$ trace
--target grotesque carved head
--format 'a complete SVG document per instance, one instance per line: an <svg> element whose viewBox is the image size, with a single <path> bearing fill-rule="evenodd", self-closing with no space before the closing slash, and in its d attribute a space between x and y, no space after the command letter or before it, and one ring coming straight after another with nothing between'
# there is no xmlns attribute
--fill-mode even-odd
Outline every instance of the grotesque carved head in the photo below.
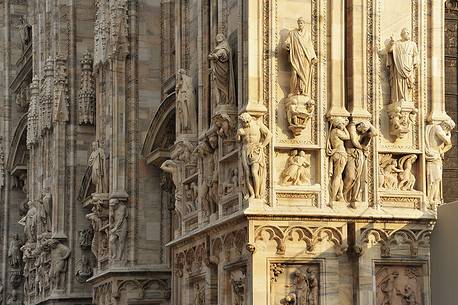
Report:
<svg viewBox="0 0 458 305"><path fill-rule="evenodd" d="M246 126L250 124L249 123L253 120L252 116L248 113L244 112L246 113L243 113L239 115L239 119L242 125L242 126Z"/></svg>

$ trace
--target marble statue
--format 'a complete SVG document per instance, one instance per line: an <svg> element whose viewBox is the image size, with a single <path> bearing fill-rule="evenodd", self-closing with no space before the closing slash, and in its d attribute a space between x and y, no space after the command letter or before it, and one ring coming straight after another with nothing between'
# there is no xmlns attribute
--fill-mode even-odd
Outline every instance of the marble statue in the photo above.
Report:
<svg viewBox="0 0 458 305"><path fill-rule="evenodd" d="M377 131L374 126L367 121L364 121L357 124L351 121L347 127L350 139L345 142L347 157L347 161L344 172L343 189L344 199L349 202L351 207L354 207L354 203L361 200L361 196L366 177L366 161L368 153L368 147L372 138L378 135Z"/></svg>
<svg viewBox="0 0 458 305"><path fill-rule="evenodd" d="M381 156L379 162L379 184L381 188L394 190L398 188L399 184L398 183L398 175L403 171L398 166L398 161L393 158L391 154L385 154Z"/></svg>
<svg viewBox="0 0 458 305"><path fill-rule="evenodd" d="M290 31L284 45L289 52L289 60L291 64L290 91L289 96L300 95L311 96L312 79L313 71L313 65L317 63L318 61L314 48L310 33L306 29L305 19L301 17L297 21L298 28Z"/></svg>
<svg viewBox="0 0 458 305"><path fill-rule="evenodd" d="M413 163L417 160L417 155L413 154L412 154L401 157L399 160L399 166L402 171L399 174L399 189L402 190L409 191L413 190L416 180L415 176L412 172Z"/></svg>
<svg viewBox="0 0 458 305"><path fill-rule="evenodd" d="M416 68L419 62L417 44L411 40L409 31L407 28L403 28L401 32L401 39L395 42L392 36L387 47L388 58L386 64L390 74L391 102L394 103L401 101L411 102L415 79Z"/></svg>
<svg viewBox="0 0 458 305"><path fill-rule="evenodd" d="M102 221L98 215L96 207L93 207L91 213L90 213L86 215L86 219L90 222L93 229L94 234L92 239L91 242L91 250L95 257L99 259L99 248L98 250L99 244L99 229L100 229L102 225Z"/></svg>
<svg viewBox="0 0 458 305"><path fill-rule="evenodd" d="M225 195L229 194L233 192L237 189L238 185L238 169L235 168L230 171L230 175L227 180L223 183L223 192Z"/></svg>
<svg viewBox="0 0 458 305"><path fill-rule="evenodd" d="M310 173L308 173L306 169L310 167L310 163L307 160L305 151L292 150L288 159L286 163L285 169L283 171L281 175L281 184L286 185L302 185L310 183Z"/></svg>
<svg viewBox="0 0 458 305"><path fill-rule="evenodd" d="M272 135L268 128L264 124L261 120L257 120L248 113L244 113L240 114L239 118L241 125L237 132L237 141L242 143L242 156L241 156L244 175L250 198L261 198L265 188L266 170L266 164L264 152L264 149L270 142Z"/></svg>
<svg viewBox="0 0 458 305"><path fill-rule="evenodd" d="M397 292L397 280L399 276L399 274L397 271L393 271L389 276L380 283L380 288L383 295L383 300L381 304L382 305L394 305L393 302Z"/></svg>
<svg viewBox="0 0 458 305"><path fill-rule="evenodd" d="M36 206L33 201L29 200L27 204L28 205L28 209L26 214L18 223L24 226L24 233L26 237L26 241L29 243L32 243L36 241L37 237L37 210Z"/></svg>
<svg viewBox="0 0 458 305"><path fill-rule="evenodd" d="M8 252L8 256L9 264L11 267L16 269L21 268L22 264L22 253L21 249L22 243L20 239L19 238L18 234L14 234L9 244Z"/></svg>
<svg viewBox="0 0 458 305"><path fill-rule="evenodd" d="M176 161L172 160L165 160L161 166L161 169L165 172L171 174L173 183L174 183L175 187L175 188L179 188L181 184L181 174L180 170Z"/></svg>
<svg viewBox="0 0 458 305"><path fill-rule="evenodd" d="M318 291L319 283L317 278L313 271L309 268L307 268L306 272L307 292L306 299L307 305L318 305Z"/></svg>
<svg viewBox="0 0 458 305"><path fill-rule="evenodd" d="M235 94L234 73L232 59L232 51L226 38L223 34L218 34L216 37L216 46L208 56L210 63L210 70L212 85L213 96L217 105L222 104L235 104L236 98Z"/></svg>
<svg viewBox="0 0 458 305"><path fill-rule="evenodd" d="M418 305L417 301L416 300L416 295L414 289L408 284L406 284L404 288L404 291L398 291L398 294L401 295L405 305Z"/></svg>
<svg viewBox="0 0 458 305"><path fill-rule="evenodd" d="M442 175L443 167L442 161L444 154L452 148L451 136L451 132L455 127L455 122L451 119L447 119L438 124L426 125L425 141L426 151L425 150L428 193L427 192L430 203L441 202Z"/></svg>
<svg viewBox="0 0 458 305"><path fill-rule="evenodd" d="M55 239L49 239L48 242L52 249L51 254L52 262L50 272L50 279L52 287L57 288L63 288L62 286L65 282L66 278L65 274L67 270L68 257L69 259L71 252L69 248L57 240Z"/></svg>
<svg viewBox="0 0 458 305"><path fill-rule="evenodd" d="M51 232L51 219L52 199L51 194L49 188L45 187L42 192L42 198L36 202L37 214L37 220L36 224L37 228L37 235L39 236L43 234L43 233L47 233Z"/></svg>
<svg viewBox="0 0 458 305"><path fill-rule="evenodd" d="M179 69L177 73L176 94L176 118L178 126L178 131L182 134L193 134L197 132L197 127L196 100L192 79L191 77L187 75L185 69Z"/></svg>
<svg viewBox="0 0 458 305"><path fill-rule="evenodd" d="M330 170L329 168L331 179L331 192L330 201L340 201L344 200L343 191L343 180L342 176L347 162L348 156L345 147L345 141L350 140L350 135L346 127L348 123L348 119L344 117L335 117L331 119L331 130L330 130L327 142L327 154L330 158Z"/></svg>
<svg viewBox="0 0 458 305"><path fill-rule="evenodd" d="M245 277L243 274L239 279L235 280L231 277L231 283L232 289L234 296L234 305L244 305L245 297Z"/></svg>
<svg viewBox="0 0 458 305"><path fill-rule="evenodd" d="M19 19L19 26L18 24L17 28L19 31L21 42L21 48L23 53L24 53L27 47L31 44L32 40L32 27L31 25L27 23L26 19L24 16L20 16Z"/></svg>
<svg viewBox="0 0 458 305"><path fill-rule="evenodd" d="M285 106L289 131L290 129L294 136L299 136L312 116L315 108L315 102L307 96L299 95L295 95L288 97L285 102Z"/></svg>
<svg viewBox="0 0 458 305"><path fill-rule="evenodd" d="M95 193L105 193L108 191L107 186L105 180L106 170L105 163L106 159L103 147L100 145L99 141L94 141L92 144L92 151L87 164L91 167L91 179L92 183L95 187Z"/></svg>
<svg viewBox="0 0 458 305"><path fill-rule="evenodd" d="M111 201L110 204L113 210L112 220L110 228L110 242L111 258L115 260L123 260L124 256L127 234L127 222L128 214L127 207L122 203Z"/></svg>

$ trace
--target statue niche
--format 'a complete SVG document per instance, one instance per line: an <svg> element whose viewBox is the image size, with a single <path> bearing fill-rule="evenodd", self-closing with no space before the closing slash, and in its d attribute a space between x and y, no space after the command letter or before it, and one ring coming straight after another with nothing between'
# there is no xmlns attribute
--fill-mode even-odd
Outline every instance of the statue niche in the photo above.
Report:
<svg viewBox="0 0 458 305"><path fill-rule="evenodd" d="M291 65L290 88L290 92L285 102L285 110L287 115L288 127L294 136L299 136L314 112L315 104L312 98L311 90L312 90L313 67L318 61L314 48L310 33L305 28L306 22L302 17L297 20L298 27L290 31L285 42L285 47L289 55L289 61Z"/></svg>

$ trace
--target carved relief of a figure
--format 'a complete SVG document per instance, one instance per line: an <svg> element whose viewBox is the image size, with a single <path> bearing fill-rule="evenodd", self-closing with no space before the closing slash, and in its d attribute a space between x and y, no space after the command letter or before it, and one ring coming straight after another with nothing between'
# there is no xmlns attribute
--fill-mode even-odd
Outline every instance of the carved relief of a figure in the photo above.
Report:
<svg viewBox="0 0 458 305"><path fill-rule="evenodd" d="M36 241L37 233L37 210L35 205L32 201L28 201L28 210L26 214L18 223L24 226L24 233L26 237L27 242L31 243Z"/></svg>
<svg viewBox="0 0 458 305"><path fill-rule="evenodd" d="M182 134L192 134L197 132L197 123L196 104L196 100L194 92L194 89L191 77L187 75L185 69L179 69L177 73L177 80L176 89L177 95L176 100L177 126L177 130Z"/></svg>
<svg viewBox="0 0 458 305"><path fill-rule="evenodd" d="M311 38L310 32L306 30L306 24L304 18L301 17L297 20L298 28L290 31L284 45L289 52L289 60L291 64L290 91L289 96L296 95L301 95L310 96L311 92L313 69L313 65L318 62Z"/></svg>
<svg viewBox="0 0 458 305"><path fill-rule="evenodd" d="M441 195L442 173L443 168L442 161L444 154L452 148L451 135L451 130L455 128L455 122L451 119L446 119L439 124L427 125L426 128L426 161L428 192L428 196L430 203L442 201Z"/></svg>
<svg viewBox="0 0 458 305"><path fill-rule="evenodd" d="M388 55L386 64L390 74L391 98L391 102L394 103L401 101L412 102L412 96L415 80L415 70L419 62L417 44L411 40L409 30L405 28L401 32L401 40L395 41L391 36L391 40L387 48Z"/></svg>
<svg viewBox="0 0 458 305"><path fill-rule="evenodd" d="M199 285L199 283L197 283L195 287L195 305L206 305L205 296L205 288L203 285Z"/></svg>
<svg viewBox="0 0 458 305"><path fill-rule="evenodd" d="M383 296L383 300L381 304L379 305L393 305L394 298L397 292L397 280L399 276L399 274L397 271L393 271L389 276L380 283L380 288Z"/></svg>
<svg viewBox="0 0 458 305"><path fill-rule="evenodd" d="M404 292L399 291L398 294L402 296L403 301L403 305L418 305L416 298L415 290L408 284L406 284L404 288Z"/></svg>
<svg viewBox="0 0 458 305"><path fill-rule="evenodd" d="M318 289L319 283L317 278L313 271L309 268L308 267L306 271L307 291L307 305L318 305Z"/></svg>
<svg viewBox="0 0 458 305"><path fill-rule="evenodd" d="M232 59L232 51L226 38L223 34L218 34L216 37L216 46L208 56L210 63L210 69L213 91L216 104L235 104L235 94L234 75Z"/></svg>
<svg viewBox="0 0 458 305"><path fill-rule="evenodd" d="M377 132L374 126L366 121L356 124L352 122L348 125L347 130L349 131L350 139L345 142L348 160L347 161L344 173L344 183L343 187L345 200L350 203L353 208L354 206L354 202L361 201L362 187L365 182L366 160L368 153L368 147L372 138L376 136Z"/></svg>
<svg viewBox="0 0 458 305"><path fill-rule="evenodd" d="M106 161L104 150L100 145L99 141L94 141L92 144L92 151L87 164L91 167L91 179L93 186L94 184L96 189L95 192L98 193L106 193L108 190L105 181L105 176L106 172L105 167L105 159Z"/></svg>
<svg viewBox="0 0 458 305"><path fill-rule="evenodd" d="M39 236L44 233L51 232L51 219L52 199L51 194L48 188L44 188L42 194L42 199L36 202L37 214L37 235Z"/></svg>
<svg viewBox="0 0 458 305"><path fill-rule="evenodd" d="M168 173L171 174L172 178L172 180L176 188L179 188L181 183L181 174L178 165L175 161L171 160L166 160L161 166L161 168L163 171Z"/></svg>
<svg viewBox="0 0 458 305"><path fill-rule="evenodd" d="M102 224L102 222L98 215L96 207L93 207L91 213L90 213L86 215L86 219L90 222L93 229L94 234L92 239L91 242L91 250L95 257L99 259L99 248L98 250L99 244L99 234L100 236L99 230Z"/></svg>
<svg viewBox="0 0 458 305"><path fill-rule="evenodd" d="M415 183L416 179L414 174L412 173L412 169L413 163L417 160L417 156L415 154L411 154L401 157L399 160L399 166L402 170L399 174L399 188L402 190L406 190L408 191L413 190Z"/></svg>
<svg viewBox="0 0 458 305"><path fill-rule="evenodd" d="M239 279L235 280L231 277L231 282L232 288L234 295L234 305L244 305L245 293L245 277L243 274Z"/></svg>
<svg viewBox="0 0 458 305"><path fill-rule="evenodd" d="M341 201L344 199L343 192L343 180L342 175L344 171L348 158L344 143L348 140L350 140L350 135L346 127L348 123L348 119L343 117L336 117L331 120L331 125L332 127L327 142L327 153L330 158L330 170L329 168L331 179L331 192L330 201Z"/></svg>
<svg viewBox="0 0 458 305"><path fill-rule="evenodd" d="M58 288L62 288L62 286L65 282L65 275L67 268L68 258L70 257L71 251L68 247L64 245L55 239L50 239L49 242L52 249L51 254L52 260L50 272L50 278L52 287Z"/></svg>
<svg viewBox="0 0 458 305"><path fill-rule="evenodd" d="M21 267L22 263L22 253L20 249L21 249L22 243L20 239L19 238L18 234L14 234L9 244L8 255L9 264L11 267L16 269Z"/></svg>
<svg viewBox="0 0 458 305"><path fill-rule="evenodd" d="M311 165L307 162L306 153L303 151L298 152L297 150L292 150L288 159L284 170L281 176L281 184L286 185L290 184L291 185L301 185L310 183L310 178L307 174L307 169Z"/></svg>
<svg viewBox="0 0 458 305"><path fill-rule="evenodd" d="M382 187L386 189L397 189L398 187L398 174L402 172L402 171L398 166L397 160L393 159L391 159L387 164L381 167L382 174L383 176L383 180Z"/></svg>
<svg viewBox="0 0 458 305"><path fill-rule="evenodd" d="M237 132L237 141L242 143L242 156L241 156L244 175L250 198L261 198L263 190L265 189L266 167L266 163L264 153L264 149L270 142L272 134L266 126L261 121L254 118L249 114L245 112L240 115L239 118L241 125Z"/></svg>
<svg viewBox="0 0 458 305"><path fill-rule="evenodd" d="M128 220L127 222L128 215L127 208L124 203L114 202L110 202L110 206L111 206L113 210L112 221L110 229L110 242L111 258L115 260L122 260L124 257L125 248L125 244L127 236L127 232Z"/></svg>
<svg viewBox="0 0 458 305"><path fill-rule="evenodd" d="M29 46L32 41L32 27L26 20L24 16L20 16L19 20L19 24L17 27L18 30L20 35L22 52L24 53L27 47L28 46Z"/></svg>

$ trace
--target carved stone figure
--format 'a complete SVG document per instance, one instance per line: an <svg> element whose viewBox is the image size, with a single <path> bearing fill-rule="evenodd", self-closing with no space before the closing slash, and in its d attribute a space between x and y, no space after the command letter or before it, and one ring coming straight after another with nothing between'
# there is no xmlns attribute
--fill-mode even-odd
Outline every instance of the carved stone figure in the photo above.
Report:
<svg viewBox="0 0 458 305"><path fill-rule="evenodd" d="M380 283L380 288L383 295L383 300L381 304L382 305L393 305L394 298L397 292L397 280L399 276L399 274L397 271L393 271L389 276Z"/></svg>
<svg viewBox="0 0 458 305"><path fill-rule="evenodd" d="M216 105L223 104L235 104L236 98L235 94L234 75L232 59L232 51L226 38L223 34L218 34L216 37L216 46L208 56L210 63L210 70L212 85L213 96L216 103Z"/></svg>
<svg viewBox="0 0 458 305"><path fill-rule="evenodd" d="M100 145L99 141L94 141L92 144L92 151L87 164L91 167L91 179L93 186L94 184L96 189L95 192L98 193L105 193L108 191L105 180L106 170L105 159L106 161L104 150Z"/></svg>
<svg viewBox="0 0 458 305"><path fill-rule="evenodd" d="M428 192L428 196L430 203L436 203L442 201L441 195L442 173L443 168L442 161L444 154L452 148L451 137L451 132L455 127L455 122L451 119L446 119L439 124L427 125L425 134L426 138L425 144L426 148L425 152L426 162Z"/></svg>
<svg viewBox="0 0 458 305"><path fill-rule="evenodd" d="M411 41L409 29L403 28L401 32L401 39L395 42L392 36L387 49L388 56L386 64L389 70L390 74L391 98L391 102L394 103L401 101L412 102L412 95L415 82L415 70L419 62L417 46L415 42Z"/></svg>
<svg viewBox="0 0 458 305"><path fill-rule="evenodd" d="M282 305L297 305L297 297L295 293L294 292L290 292L282 301Z"/></svg>
<svg viewBox="0 0 458 305"><path fill-rule="evenodd" d="M388 105L387 109L389 120L390 135L401 139L405 137L405 135L411 132L412 128L415 124L418 111L415 107L413 103L403 102L398 102Z"/></svg>
<svg viewBox="0 0 458 305"><path fill-rule="evenodd" d="M95 107L96 97L95 80L93 74L93 62L92 55L87 51L83 56L80 62L81 68L80 84L78 96L79 109L78 116L78 120L79 124L89 124L91 125L95 123Z"/></svg>
<svg viewBox="0 0 458 305"><path fill-rule="evenodd" d="M331 192L330 201L340 201L344 200L343 191L343 180L342 175L344 171L348 158L345 146L345 141L350 140L350 135L346 127L348 123L348 119L344 117L335 117L331 119L331 130L330 130L327 142L327 153L330 158L330 168L329 170L331 178Z"/></svg>
<svg viewBox="0 0 458 305"><path fill-rule="evenodd" d="M200 194L202 194L201 200L202 204L202 209L204 216L208 216L214 214L218 212L218 203L219 199L218 184L219 184L218 173L216 166L215 157L217 155L211 155L207 160L207 168L205 172L205 177L203 182L200 188Z"/></svg>
<svg viewBox="0 0 458 305"><path fill-rule="evenodd" d="M101 229L102 221L98 215L96 207L93 207L91 213L87 214L86 217L91 224L94 234L91 243L91 250L95 257L97 258L101 257L99 255L99 248L98 250L99 244L99 235L100 235L99 231L100 227Z"/></svg>
<svg viewBox="0 0 458 305"><path fill-rule="evenodd" d="M418 305L417 301L416 300L416 296L415 292L412 287L408 284L406 284L404 288L404 292L398 291L398 294L402 296L403 301L403 305Z"/></svg>
<svg viewBox="0 0 458 305"><path fill-rule="evenodd" d="M414 174L412 173L412 169L413 163L417 160L417 156L415 154L412 154L401 157L399 160L399 166L402 170L399 174L399 189L408 191L413 190L415 183L416 179Z"/></svg>
<svg viewBox="0 0 458 305"><path fill-rule="evenodd" d="M6 304L9 305L22 305L23 303L19 298L16 289L14 289L10 292L12 293L8 296Z"/></svg>
<svg viewBox="0 0 458 305"><path fill-rule="evenodd" d="M24 226L24 233L26 237L27 242L31 243L36 241L37 237L37 210L35 205L32 201L28 201L28 210L26 214L18 223Z"/></svg>
<svg viewBox="0 0 458 305"><path fill-rule="evenodd" d="M79 265L75 273L76 278L80 283L84 283L93 275L93 271L91 259L87 254L82 254L79 264Z"/></svg>
<svg viewBox="0 0 458 305"><path fill-rule="evenodd" d="M389 189L393 190L398 188L398 174L402 172L402 169L399 168L397 160L392 158L390 154L380 157L380 165L379 169L380 173L379 175L380 179L379 183L381 188Z"/></svg>
<svg viewBox="0 0 458 305"><path fill-rule="evenodd" d="M17 27L18 30L20 35L22 52L24 53L29 45L31 44L32 40L32 27L26 20L24 16L20 16L19 19L19 23Z"/></svg>
<svg viewBox="0 0 458 305"><path fill-rule="evenodd" d="M235 168L231 170L230 175L227 180L227 181L223 183L223 192L225 195L233 192L237 189L238 185L238 169Z"/></svg>
<svg viewBox="0 0 458 305"><path fill-rule="evenodd" d="M234 305L244 305L245 295L245 275L242 274L242 275L239 279L235 280L231 277L231 284L234 297Z"/></svg>
<svg viewBox="0 0 458 305"><path fill-rule="evenodd" d="M8 255L9 264L12 268L16 269L21 268L22 264L22 250L21 252L22 243L20 239L19 238L18 234L14 234L9 244Z"/></svg>
<svg viewBox="0 0 458 305"><path fill-rule="evenodd" d="M81 231L79 231L79 237L80 247L83 249L89 249L91 246L94 234L94 231L92 227L89 227Z"/></svg>
<svg viewBox="0 0 458 305"><path fill-rule="evenodd" d="M307 268L306 273L307 291L307 295L306 299L307 301L306 305L318 305L318 289L319 283L317 278L313 271L309 268Z"/></svg>
<svg viewBox="0 0 458 305"><path fill-rule="evenodd" d="M195 305L206 305L205 296L205 287L197 283L195 286Z"/></svg>
<svg viewBox="0 0 458 305"><path fill-rule="evenodd" d="M350 203L351 206L354 207L354 202L361 201L361 196L366 177L366 161L368 153L368 147L372 138L378 134L374 126L367 121L364 121L357 124L352 122L346 127L349 133L350 139L345 142L346 150L348 159L345 168L343 186L345 200Z"/></svg>
<svg viewBox="0 0 458 305"><path fill-rule="evenodd" d="M53 122L67 122L69 119L69 103L68 80L66 64L66 60L62 57L58 56L55 61L54 89L53 98L53 103L52 118Z"/></svg>
<svg viewBox="0 0 458 305"><path fill-rule="evenodd" d="M304 151L292 150L288 159L284 170L281 175L281 184L286 185L301 185L310 183L310 178L307 172L307 168L311 167L306 158L306 154Z"/></svg>
<svg viewBox="0 0 458 305"><path fill-rule="evenodd" d="M112 217L110 229L110 244L111 258L115 260L122 260L124 257L125 248L125 244L127 236L127 222L128 214L127 207L122 203L114 200L109 203L112 209Z"/></svg>
<svg viewBox="0 0 458 305"><path fill-rule="evenodd" d="M307 96L301 95L289 96L285 103L285 106L288 124L288 128L290 129L294 136L298 136L301 134L302 130L306 128L306 124L312 116L315 108L315 102Z"/></svg>
<svg viewBox="0 0 458 305"><path fill-rule="evenodd" d="M297 305L298 304L306 304L308 305L307 300L307 296L308 286L307 279L306 275L301 272L300 270L296 270L294 274L294 279L292 285L294 287L294 291L296 298Z"/></svg>
<svg viewBox="0 0 458 305"><path fill-rule="evenodd" d="M177 94L176 101L176 110L177 130L182 134L193 134L197 133L197 124L196 105L196 101L192 79L191 77L187 75L185 69L179 69L177 73L177 79L176 90Z"/></svg>
<svg viewBox="0 0 458 305"><path fill-rule="evenodd" d="M268 128L263 124L261 120L257 120L248 113L244 112L239 117L241 125L237 132L237 141L242 143L242 156L241 156L244 175L250 198L261 198L265 188L266 170L266 164L264 152L264 149L270 142L272 135Z"/></svg>
<svg viewBox="0 0 458 305"><path fill-rule="evenodd" d="M43 189L42 195L42 199L36 202L37 214L37 235L40 236L45 233L51 233L51 219L52 199L51 194L48 187Z"/></svg>
<svg viewBox="0 0 458 305"><path fill-rule="evenodd" d="M161 169L165 172L171 174L173 183L174 183L175 187L175 188L179 188L181 184L181 174L180 170L176 161L172 160L165 160L161 166Z"/></svg>
<svg viewBox="0 0 458 305"><path fill-rule="evenodd" d="M290 31L284 45L289 52L289 60L292 66L290 81L290 92L289 96L300 95L311 96L312 79L313 71L313 65L318 62L311 37L310 33L306 29L305 19L301 17L297 20L298 28Z"/></svg>
<svg viewBox="0 0 458 305"><path fill-rule="evenodd" d="M48 242L50 247L52 248L51 255L52 260L50 272L50 278L51 286L59 289L64 287L62 287L65 282L66 277L65 276L67 269L68 258L70 257L71 251L69 248L57 240L55 239L49 239Z"/></svg>

